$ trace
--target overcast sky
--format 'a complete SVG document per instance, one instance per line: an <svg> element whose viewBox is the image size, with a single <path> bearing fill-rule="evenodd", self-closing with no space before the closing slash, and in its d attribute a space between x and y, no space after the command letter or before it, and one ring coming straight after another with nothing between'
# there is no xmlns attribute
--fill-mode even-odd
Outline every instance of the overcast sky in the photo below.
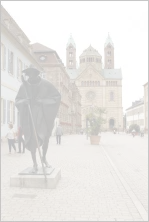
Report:
<svg viewBox="0 0 149 222"><path fill-rule="evenodd" d="M143 97L143 86L148 80L148 1L71 1L2 1L0 2L17 23L30 40L33 43L38 42L46 46L55 50L63 61L64 65L66 64L66 45L71 32L76 45L77 55L77 62L79 62L79 57L84 50L91 44L101 54L103 64L104 62L104 46L108 33L109 32L114 44L115 54L115 68L121 68L123 77L123 108L125 113L125 109L131 106L132 102Z"/></svg>

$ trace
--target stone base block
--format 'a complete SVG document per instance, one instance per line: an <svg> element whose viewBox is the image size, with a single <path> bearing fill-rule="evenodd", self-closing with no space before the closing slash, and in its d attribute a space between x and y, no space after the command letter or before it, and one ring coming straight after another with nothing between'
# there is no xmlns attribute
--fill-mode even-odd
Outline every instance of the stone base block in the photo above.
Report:
<svg viewBox="0 0 149 222"><path fill-rule="evenodd" d="M51 189L56 188L56 186L61 177L61 172L60 168L54 168L54 169L50 171L52 172L48 174L47 172L46 176L47 178L46 182L45 179L44 175L40 173L38 174L32 174L20 173L16 175L12 176L11 175L10 182L10 186L13 187L31 188L36 188Z"/></svg>

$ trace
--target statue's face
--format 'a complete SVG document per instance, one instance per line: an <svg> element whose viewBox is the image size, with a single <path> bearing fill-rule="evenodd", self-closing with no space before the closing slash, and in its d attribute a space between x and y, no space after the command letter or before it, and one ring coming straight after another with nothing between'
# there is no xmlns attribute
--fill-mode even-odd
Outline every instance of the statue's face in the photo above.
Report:
<svg viewBox="0 0 149 222"><path fill-rule="evenodd" d="M30 72L29 80L31 81L35 81L37 78L38 76L34 73L36 72L32 72L31 74Z"/></svg>

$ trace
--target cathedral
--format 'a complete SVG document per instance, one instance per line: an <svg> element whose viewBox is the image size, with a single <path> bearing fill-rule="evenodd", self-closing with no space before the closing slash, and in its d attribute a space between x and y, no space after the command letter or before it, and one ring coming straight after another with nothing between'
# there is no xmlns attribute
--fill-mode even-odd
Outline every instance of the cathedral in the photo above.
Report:
<svg viewBox="0 0 149 222"><path fill-rule="evenodd" d="M121 69L115 69L114 64L114 45L111 38L109 33L104 45L104 67L103 69L102 57L99 52L90 45L87 49L85 49L79 57L79 67L77 67L76 54L76 45L72 37L70 37L66 46L66 70L70 77L71 81L75 83L81 95L81 105L82 127L83 129L86 128L86 115L90 112L92 112L95 106L102 108L105 108L106 112L105 116L106 122L103 127L106 130L111 130L116 127L119 131L123 129L123 118L122 95L122 76Z"/></svg>

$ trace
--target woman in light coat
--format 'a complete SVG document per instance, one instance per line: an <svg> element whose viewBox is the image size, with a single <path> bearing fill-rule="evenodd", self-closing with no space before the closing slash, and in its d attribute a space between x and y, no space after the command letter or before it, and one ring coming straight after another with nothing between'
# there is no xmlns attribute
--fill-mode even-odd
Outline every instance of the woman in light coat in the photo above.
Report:
<svg viewBox="0 0 149 222"><path fill-rule="evenodd" d="M16 134L14 128L13 129L13 124L10 123L9 125L9 129L6 135L6 136L8 140L9 150L9 154L11 154L11 148L12 146L15 151L16 153L15 139Z"/></svg>

